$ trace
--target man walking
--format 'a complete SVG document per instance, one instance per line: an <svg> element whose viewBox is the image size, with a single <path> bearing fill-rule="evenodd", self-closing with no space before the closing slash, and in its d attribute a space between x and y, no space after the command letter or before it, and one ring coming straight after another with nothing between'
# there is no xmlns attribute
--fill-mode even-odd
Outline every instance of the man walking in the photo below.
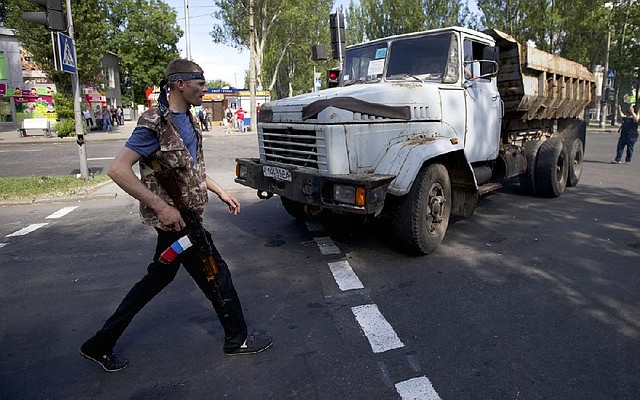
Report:
<svg viewBox="0 0 640 400"><path fill-rule="evenodd" d="M202 69L193 61L178 59L170 62L166 69L166 79L162 81L158 106L146 111L140 118L132 135L114 160L107 172L116 184L140 202L140 209L144 222L157 230L157 241L155 254L145 276L130 290L114 313L97 333L81 346L81 355L98 363L108 372L118 371L128 366L128 361L115 355L113 349L117 341L137 313L155 296L173 280L181 264L210 301L224 330L224 352L230 355L259 353L272 345L272 339L267 336L248 335L240 301L232 281L229 268L215 247L209 233L205 231L218 271L216 280L211 282L202 261L193 247L187 247L184 243L186 223L177 207L182 208L178 202L195 211L201 222L209 190L229 207L229 212L236 216L240 211L240 202L206 175L202 146L202 134L189 108L201 105L206 86ZM180 251L173 261L165 259L165 252L177 244ZM173 178L174 186L165 184L166 173ZM140 180L133 171L135 163L140 165ZM180 193L176 202L171 194L177 187ZM168 101L165 87L168 83L170 91Z"/></svg>

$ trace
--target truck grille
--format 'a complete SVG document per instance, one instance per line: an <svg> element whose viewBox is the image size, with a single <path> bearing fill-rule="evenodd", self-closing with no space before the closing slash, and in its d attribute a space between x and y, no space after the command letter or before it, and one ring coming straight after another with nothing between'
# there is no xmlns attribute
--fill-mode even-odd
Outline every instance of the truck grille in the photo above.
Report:
<svg viewBox="0 0 640 400"><path fill-rule="evenodd" d="M324 140L318 138L314 130L302 130L290 128L268 128L264 127L262 134L262 149L265 160L284 164L312 168L317 170L326 165L323 157L319 157L319 147L324 154Z"/></svg>

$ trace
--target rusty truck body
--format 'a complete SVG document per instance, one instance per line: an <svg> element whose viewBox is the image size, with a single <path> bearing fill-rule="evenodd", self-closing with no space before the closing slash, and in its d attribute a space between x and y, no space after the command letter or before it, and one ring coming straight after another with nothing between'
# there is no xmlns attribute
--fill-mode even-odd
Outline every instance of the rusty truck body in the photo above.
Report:
<svg viewBox="0 0 640 400"><path fill-rule="evenodd" d="M289 214L301 218L330 210L337 214L389 215L394 236L401 247L412 254L427 254L435 250L445 235L450 215L468 217L473 214L480 195L499 188L506 179L518 178L523 191L530 194L549 197L559 197L567 186L577 186L582 171L586 126L582 118L586 107L594 100L594 78L585 66L519 43L507 34L494 30L479 32L458 26L379 39L348 47L343 63L338 87L274 101L263 105L258 118L259 158L237 159L236 182L257 189L260 197L267 198L277 193Z"/></svg>

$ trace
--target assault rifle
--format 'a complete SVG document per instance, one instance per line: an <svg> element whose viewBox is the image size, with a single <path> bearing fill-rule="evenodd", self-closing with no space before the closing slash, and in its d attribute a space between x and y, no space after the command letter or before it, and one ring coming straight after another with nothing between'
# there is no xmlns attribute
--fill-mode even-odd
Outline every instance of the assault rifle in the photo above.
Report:
<svg viewBox="0 0 640 400"><path fill-rule="evenodd" d="M185 232L188 240L179 239L162 254L170 254L174 253L173 257L160 257L159 261L168 264L172 262L175 256L193 245L195 251L200 260L208 282L212 284L215 299L214 300L217 304L222 312L223 317L230 315L226 304L231 300L223 298L220 290L219 277L219 270L213 255L214 255L213 247L200 220L200 216L192 209L186 206L182 198L181 192L178 185L176 176L174 170L161 170L158 163L155 159L152 163L157 180L160 184L170 196L179 212L186 225Z"/></svg>

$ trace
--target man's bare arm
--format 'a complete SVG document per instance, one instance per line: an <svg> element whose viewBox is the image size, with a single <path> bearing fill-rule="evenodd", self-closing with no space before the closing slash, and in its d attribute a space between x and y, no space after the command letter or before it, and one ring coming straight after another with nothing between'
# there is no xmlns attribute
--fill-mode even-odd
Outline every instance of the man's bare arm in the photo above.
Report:
<svg viewBox="0 0 640 400"><path fill-rule="evenodd" d="M207 175L206 178L206 184L208 189L216 194L221 201L228 205L230 214L237 215L240 211L240 202L234 197L224 190L218 183L213 180Z"/></svg>
<svg viewBox="0 0 640 400"><path fill-rule="evenodd" d="M116 156L107 171L107 175L120 187L130 195L155 211L161 223L167 227L178 231L183 229L185 225L178 210L170 205L146 187L138 178L133 171L133 165L137 163L142 157L134 151L124 147Z"/></svg>

